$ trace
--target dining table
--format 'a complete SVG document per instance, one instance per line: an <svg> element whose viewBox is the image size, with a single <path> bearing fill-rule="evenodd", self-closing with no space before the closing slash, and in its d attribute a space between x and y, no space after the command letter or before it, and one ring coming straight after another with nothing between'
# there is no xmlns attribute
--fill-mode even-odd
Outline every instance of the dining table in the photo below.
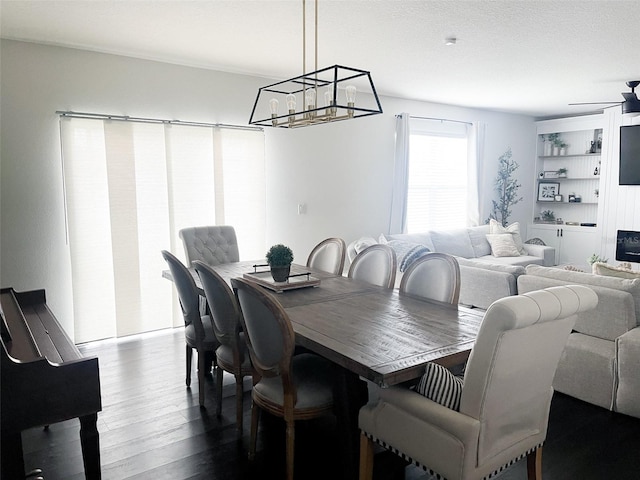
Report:
<svg viewBox="0 0 640 480"><path fill-rule="evenodd" d="M302 265L292 264L291 279L300 277L318 280L315 285L281 290L265 287L284 308L290 320L296 336L296 344L331 361L334 366L334 390L335 412L340 433L343 478L354 479L358 476L359 443L358 412L375 389L416 381L424 372L427 362L435 362L448 367L463 363L468 357L482 322L484 311L415 297L400 293L397 289L388 289L343 276L314 270ZM263 260L228 263L211 267L230 284L231 278L242 277L249 280L268 270ZM200 293L204 296L200 280L195 270L191 270ZM164 271L162 276L171 279L170 271Z"/></svg>

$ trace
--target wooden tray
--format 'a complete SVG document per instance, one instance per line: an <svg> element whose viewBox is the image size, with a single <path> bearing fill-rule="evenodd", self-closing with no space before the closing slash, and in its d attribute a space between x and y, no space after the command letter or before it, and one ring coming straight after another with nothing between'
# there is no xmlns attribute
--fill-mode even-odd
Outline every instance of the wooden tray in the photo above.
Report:
<svg viewBox="0 0 640 480"><path fill-rule="evenodd" d="M270 271L265 271L261 272L244 273L243 278L247 279L278 293L281 293L285 291L310 287L317 287L320 283L320 279L314 277L309 275L293 276L284 282L275 282L272 277Z"/></svg>

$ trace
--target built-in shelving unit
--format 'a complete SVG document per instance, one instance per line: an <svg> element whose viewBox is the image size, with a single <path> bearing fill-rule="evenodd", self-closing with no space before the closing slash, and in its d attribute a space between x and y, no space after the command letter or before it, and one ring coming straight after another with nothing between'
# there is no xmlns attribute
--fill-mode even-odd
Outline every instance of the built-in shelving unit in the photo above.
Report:
<svg viewBox="0 0 640 480"><path fill-rule="evenodd" d="M539 237L548 245L556 247L556 264L572 263L584 266L586 259L593 253L598 240L597 227L599 209L600 185L602 170L601 147L604 133L599 122L582 119L567 119L563 121L538 121L538 141L536 161L536 171L534 209L532 223L528 230L528 237ZM563 148L553 148L553 139L558 144L565 144Z"/></svg>

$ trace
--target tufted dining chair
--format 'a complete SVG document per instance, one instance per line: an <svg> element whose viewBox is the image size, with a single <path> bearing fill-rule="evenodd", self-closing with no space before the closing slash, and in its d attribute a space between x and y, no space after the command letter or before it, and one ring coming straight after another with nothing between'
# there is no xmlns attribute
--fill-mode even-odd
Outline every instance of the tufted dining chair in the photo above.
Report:
<svg viewBox="0 0 640 480"><path fill-rule="evenodd" d="M233 226L199 226L184 228L179 231L179 235L182 240L185 252L187 264L189 267L194 260L200 260L209 265L215 265L239 261L239 249L235 230Z"/></svg>
<svg viewBox="0 0 640 480"><path fill-rule="evenodd" d="M233 278L231 283L240 305L242 313L240 317L252 363L255 371L252 393L251 431L249 458L253 458L255 454L259 417L261 409L284 419L286 426L286 480L294 480L294 471L295 421L315 418L333 412L333 379L331 362L317 355L310 353L301 353L294 356L295 334L288 315L278 301L270 294L255 284L240 278Z"/></svg>
<svg viewBox="0 0 640 480"><path fill-rule="evenodd" d="M427 253L413 262L405 272L400 283L399 290L401 294L458 305L460 289L460 271L458 263L454 256L443 253Z"/></svg>
<svg viewBox="0 0 640 480"><path fill-rule="evenodd" d="M348 277L358 280L364 281L368 283L389 288L393 288L395 282L397 263L396 255L393 249L387 245L383 244L376 244L368 247L359 253L355 258L351 264L348 273Z"/></svg>
<svg viewBox="0 0 640 480"><path fill-rule="evenodd" d="M185 324L186 356L186 386L190 387L193 348L197 351L197 371L199 391L199 403L202 408L205 400L204 383L205 374L209 368L208 364L209 352L215 358L214 353L220 344L216 338L211 319L209 315L200 315L199 295L192 275L180 260L168 251L162 250L162 256L168 264L174 284L176 288ZM222 372L216 372L216 376L222 376ZM215 370L216 363L214 360L213 365Z"/></svg>
<svg viewBox="0 0 640 480"><path fill-rule="evenodd" d="M307 260L306 267L338 275L342 275L346 254L346 245L343 239L339 238L327 238L314 247L310 253Z"/></svg>
<svg viewBox="0 0 640 480"><path fill-rule="evenodd" d="M459 383L445 368L435 364L428 364L427 372L437 372L432 376L426 372L416 389L396 386L380 390L378 400L362 407L359 414L359 426L361 430L360 467L360 480L371 479L373 468L373 447L374 441L429 471L449 480L477 480L490 478L526 455L529 480L542 480L542 445L546 437L550 405L553 394L552 381L568 336L575 322L577 313L593 309L597 304L598 298L594 291L585 286L567 285L503 298L494 302L487 310L469 358L457 400L445 392L454 392Z"/></svg>
<svg viewBox="0 0 640 480"><path fill-rule="evenodd" d="M216 350L216 357L218 368L233 375L236 383L236 426L241 432L243 423L243 379L247 376L252 376L253 370L246 345L244 333L241 332L240 311L235 295L225 280L208 265L201 261L197 260L192 263L200 278L210 310L213 328L220 345ZM222 400L223 374L216 376L217 416L221 415Z"/></svg>

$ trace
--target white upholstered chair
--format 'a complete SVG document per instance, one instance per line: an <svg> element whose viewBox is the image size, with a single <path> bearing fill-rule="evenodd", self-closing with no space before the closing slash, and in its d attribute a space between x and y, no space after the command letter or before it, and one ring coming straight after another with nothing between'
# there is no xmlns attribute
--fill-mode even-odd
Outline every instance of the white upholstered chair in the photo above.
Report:
<svg viewBox="0 0 640 480"><path fill-rule="evenodd" d="M179 231L179 235L183 242L186 258L186 262L189 267L194 260L199 260L211 266L239 261L239 249L235 230L233 226L199 226L184 228Z"/></svg>
<svg viewBox="0 0 640 480"><path fill-rule="evenodd" d="M460 290L460 271L458 263L454 256L443 253L428 253L413 262L405 272L400 283L400 294L433 300L458 305Z"/></svg>
<svg viewBox="0 0 640 480"><path fill-rule="evenodd" d="M393 289L395 282L397 263L396 255L393 249L387 245L383 244L376 244L366 248L357 255L351 264L348 273L348 277L358 280L364 281L368 283Z"/></svg>
<svg viewBox="0 0 640 480"><path fill-rule="evenodd" d="M346 243L340 238L327 238L314 247L308 257L306 266L310 268L338 275L342 274L344 267L346 252Z"/></svg>
<svg viewBox="0 0 640 480"><path fill-rule="evenodd" d="M468 361L459 399L459 410L451 409L407 387L392 387L380 390L378 400L361 408L359 416L361 439L360 480L371 479L373 467L373 441L378 443L429 471L449 480L477 480L490 477L526 455L529 480L541 480L542 445L546 437L550 404L553 394L552 381L568 336L575 322L576 313L592 309L598 304L597 295L586 286L569 285L540 290L521 295L502 298L491 305L487 311Z"/></svg>
<svg viewBox="0 0 640 480"><path fill-rule="evenodd" d="M286 480L293 480L294 466L295 421L309 419L331 413L333 409L333 374L331 362L317 355L310 353L301 353L294 356L295 334L288 315L278 301L261 287L240 278L233 278L231 282L242 311L241 319L252 363L255 370L252 395L251 432L249 457L253 458L255 454L258 424L260 411L265 410L271 414L283 418L286 425Z"/></svg>
<svg viewBox="0 0 640 480"><path fill-rule="evenodd" d="M242 430L243 420L243 379L247 376L252 376L253 371L244 336L241 331L240 310L236 297L226 281L208 265L201 261L197 260L192 263L200 278L210 310L214 332L220 344L216 351L216 357L218 368L233 375L236 383L236 425L238 430ZM222 371L216 377L216 392L217 398L216 415L221 416L223 379Z"/></svg>
<svg viewBox="0 0 640 480"><path fill-rule="evenodd" d="M198 291L192 275L181 261L168 251L162 250L162 256L168 264L178 296L185 323L186 357L186 385L190 388L193 349L197 350L197 371L199 391L199 403L202 408L205 400L204 386L204 376L210 369L209 358L215 359L215 351L220 345L215 334L210 316L201 314ZM222 372L216 372L220 377Z"/></svg>

